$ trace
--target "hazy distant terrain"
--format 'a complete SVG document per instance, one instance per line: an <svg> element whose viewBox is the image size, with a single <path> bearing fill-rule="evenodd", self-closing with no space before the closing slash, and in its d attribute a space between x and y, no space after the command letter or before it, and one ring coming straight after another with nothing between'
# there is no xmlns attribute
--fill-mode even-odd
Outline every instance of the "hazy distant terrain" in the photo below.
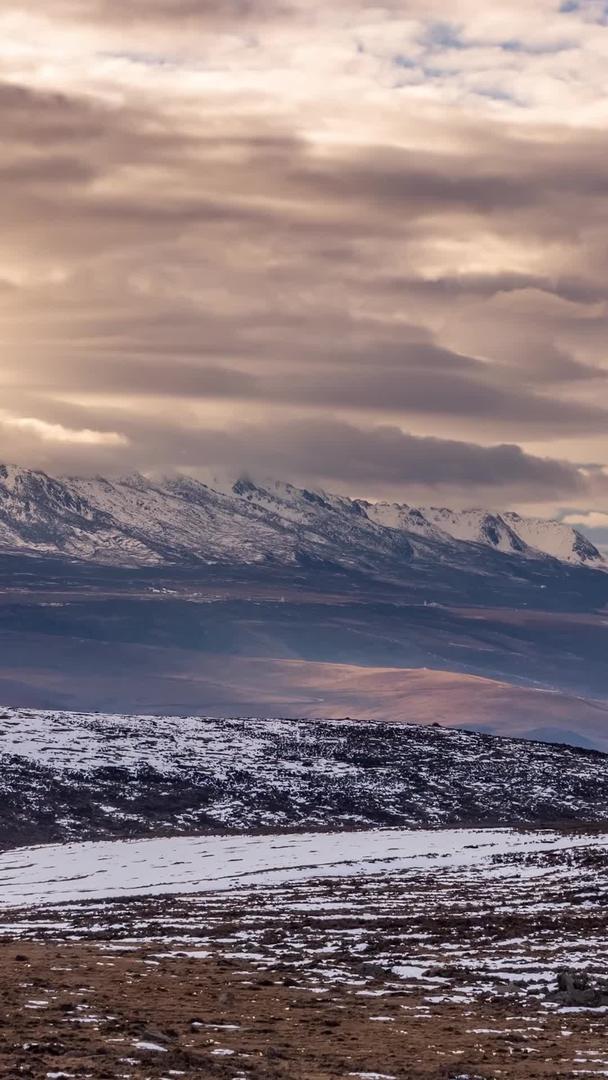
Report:
<svg viewBox="0 0 608 1080"><path fill-rule="evenodd" d="M415 604L395 590L392 601L375 599L370 585L355 590L331 577L311 576L298 584L229 580L210 583L207 573L190 580L121 579L115 571L86 569L91 578L59 580L65 568L55 566L51 575L35 564L24 590L16 590L4 561L5 590L0 600L0 700L12 705L139 712L353 716L454 724L605 746L606 740L608 621L600 611L532 611L516 606L489 608ZM603 573L578 571L604 581Z"/></svg>
<svg viewBox="0 0 608 1080"><path fill-rule="evenodd" d="M502 515L367 503L276 484L264 489L242 481L226 494L183 479L158 484L135 476L122 481L55 480L41 473L5 468L0 471L0 699L8 704L124 712L339 716L442 723L606 747L608 688L608 576L602 556L572 527Z"/></svg>

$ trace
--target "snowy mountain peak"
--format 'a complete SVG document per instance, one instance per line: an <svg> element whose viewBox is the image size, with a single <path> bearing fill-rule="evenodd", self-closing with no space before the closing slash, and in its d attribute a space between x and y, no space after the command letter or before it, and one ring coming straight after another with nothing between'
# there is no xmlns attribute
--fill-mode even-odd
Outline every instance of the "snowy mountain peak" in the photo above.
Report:
<svg viewBox="0 0 608 1080"><path fill-rule="evenodd" d="M605 565L606 561L590 540L576 529L568 524L540 519L524 518L512 511L503 515L506 522L530 548L538 549L562 561L583 565Z"/></svg>
<svg viewBox="0 0 608 1080"><path fill-rule="evenodd" d="M480 509L454 511L447 508L429 507L416 508L403 504L364 504L370 519L388 528L398 529L435 539L454 540L470 544L481 544L503 553L532 558L547 556L566 563L600 569L608 569L608 563L590 540L571 526L560 522L524 518L513 512L495 513Z"/></svg>
<svg viewBox="0 0 608 1080"><path fill-rule="evenodd" d="M484 549L525 560L550 560L593 569L608 569L608 564L590 541L570 525L475 509L460 511L434 507L413 507L406 504L372 503L273 480L259 484L243 476L221 491L189 476L151 477L135 474L119 478L53 478L40 471L0 465L0 552L43 554L117 565L151 565L200 562L239 566L263 563L286 566L322 564L368 573L398 574L406 564L415 570L416 562L476 566Z"/></svg>

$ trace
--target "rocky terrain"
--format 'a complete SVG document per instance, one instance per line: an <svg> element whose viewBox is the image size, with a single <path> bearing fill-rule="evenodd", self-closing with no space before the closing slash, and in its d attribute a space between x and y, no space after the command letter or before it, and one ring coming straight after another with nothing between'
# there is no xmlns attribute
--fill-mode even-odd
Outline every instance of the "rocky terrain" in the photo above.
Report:
<svg viewBox="0 0 608 1080"><path fill-rule="evenodd" d="M0 840L3 844L187 834L201 832L309 828L358 828L382 825L508 825L541 822L596 821L608 819L608 755L572 747L507 739L439 727L339 721L117 716L5 709L0 715Z"/></svg>

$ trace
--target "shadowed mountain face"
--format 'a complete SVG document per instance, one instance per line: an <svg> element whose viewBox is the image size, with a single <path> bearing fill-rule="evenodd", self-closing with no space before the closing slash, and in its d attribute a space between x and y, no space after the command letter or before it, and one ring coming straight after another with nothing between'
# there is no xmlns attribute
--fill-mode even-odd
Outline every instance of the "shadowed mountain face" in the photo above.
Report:
<svg viewBox="0 0 608 1080"><path fill-rule="evenodd" d="M0 700L16 705L137 712L356 716L427 723L432 721L603 747L608 744L605 707L608 702L608 578L601 556L579 533L557 523L522 520L516 516L371 504L275 484L262 489L242 480L226 494L184 478L155 483L136 476L123 480L53 480L44 474L0 467Z"/></svg>

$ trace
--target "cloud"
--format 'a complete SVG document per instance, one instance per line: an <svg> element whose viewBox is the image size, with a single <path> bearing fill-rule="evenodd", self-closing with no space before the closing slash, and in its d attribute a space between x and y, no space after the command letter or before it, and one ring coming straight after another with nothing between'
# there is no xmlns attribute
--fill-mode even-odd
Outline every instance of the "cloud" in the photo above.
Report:
<svg viewBox="0 0 608 1080"><path fill-rule="evenodd" d="M562 519L566 524L579 525L591 529L608 529L608 513L596 511L587 512L581 511L565 515Z"/></svg>
<svg viewBox="0 0 608 1080"><path fill-rule="evenodd" d="M261 477L277 474L277 462L281 462L280 472L298 481L338 487L356 494L406 498L408 492L419 498L426 492L432 497L472 503L471 492L476 492L486 504L499 506L512 501L534 502L558 499L568 501L589 496L593 484L585 470L570 463L527 454L514 444L499 444L483 447L469 442L413 435L389 424L364 427L334 419L302 419L271 423L251 422L232 428L198 426L188 417L173 422L157 417L124 418L124 435L68 429L65 425L25 421L3 426L28 434L30 429L44 441L44 457L31 448L26 462L59 471L89 472L96 452L103 451L105 464L113 471L127 463L134 469L164 469L170 460L176 468L206 476L218 469L236 476L244 467ZM70 442L79 442L79 458L71 456Z"/></svg>
<svg viewBox="0 0 608 1080"><path fill-rule="evenodd" d="M55 423L51 423L32 417L21 417L1 416L0 424L10 430L16 430L30 434L44 442L97 447L127 447L130 441L123 435L116 432L98 431L87 429L74 430Z"/></svg>
<svg viewBox="0 0 608 1080"><path fill-rule="evenodd" d="M247 426L236 435L222 440L206 433L200 437L200 445L207 460L214 464L233 465L247 458L256 468L268 470L280 458L291 471L326 479L366 484L430 486L463 490L471 485L489 490L495 487L517 488L535 496L550 489L563 494L581 492L585 486L584 478L575 467L566 463L542 459L524 453L519 446L506 444L487 447L435 437L416 437L388 424L365 430L342 422L301 421L272 428Z"/></svg>
<svg viewBox="0 0 608 1080"><path fill-rule="evenodd" d="M131 24L145 25L150 23L171 24L194 21L199 24L224 22L234 27L241 20L257 20L288 12L288 5L271 0L130 0L127 7L118 0L47 0L46 12L55 16L78 21L97 20L103 25L114 23L122 27ZM30 0L23 0L20 7L36 11L36 5ZM290 4L292 14L297 10L296 5Z"/></svg>
<svg viewBox="0 0 608 1080"><path fill-rule="evenodd" d="M317 365L309 357L308 370L281 370L264 373L206 363L203 356L196 360L181 358L168 365L165 359L108 358L103 365L80 358L75 363L59 359L46 383L68 392L79 377L91 393L129 394L141 401L147 397L206 402L211 401L288 407L317 412L380 414L476 420L483 418L505 426L517 425L518 429L551 434L558 424L562 432L604 432L608 424L608 410L588 402L570 401L490 382L483 366L470 358L420 344L385 350L379 341L362 356L354 352ZM573 362L574 372L565 360L553 374L554 378L584 378Z"/></svg>
<svg viewBox="0 0 608 1080"><path fill-rule="evenodd" d="M3 424L24 460L67 467L202 467L213 458L236 468L254 459L262 469L355 486L357 474L369 494L397 484L468 489L472 498L566 498L587 510L604 498L601 482L580 471L580 460L605 465L608 229L604 86L608 31L589 4L567 11L547 0L526 11L513 0L482 6L474 0L408 0L375 6L356 0L315 7L297 0L132 0L126 5L115 0L8 0L0 13L0 123L4 139L0 174L0 332L3 343Z"/></svg>

